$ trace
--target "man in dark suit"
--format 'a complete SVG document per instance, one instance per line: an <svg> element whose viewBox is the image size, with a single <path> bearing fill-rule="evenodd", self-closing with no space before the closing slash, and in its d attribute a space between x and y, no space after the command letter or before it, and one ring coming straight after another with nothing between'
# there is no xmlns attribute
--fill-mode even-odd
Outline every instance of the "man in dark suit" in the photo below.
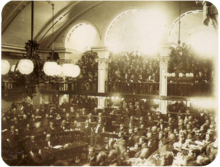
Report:
<svg viewBox="0 0 220 167"><path fill-rule="evenodd" d="M30 136L32 129L31 131L30 124L26 124L26 128L24 129L22 133L23 137L29 137Z"/></svg>
<svg viewBox="0 0 220 167"><path fill-rule="evenodd" d="M67 130L66 123L66 121L64 120L62 120L60 126L59 126L55 129L57 129L57 132L62 132Z"/></svg>
<svg viewBox="0 0 220 167"><path fill-rule="evenodd" d="M34 123L34 128L32 132L32 135L36 136L38 134L43 134L43 130L41 126L41 122L39 121Z"/></svg>
<svg viewBox="0 0 220 167"><path fill-rule="evenodd" d="M95 147L91 147L88 149L89 153L88 151L88 156L87 163L91 166L96 166L96 158L97 160L95 153Z"/></svg>
<svg viewBox="0 0 220 167"><path fill-rule="evenodd" d="M94 122L94 119L92 114L90 113L88 116L88 120L87 118L88 123Z"/></svg>
<svg viewBox="0 0 220 167"><path fill-rule="evenodd" d="M116 133L120 133L118 132L123 131L125 134L126 131L124 127L124 124L122 122L119 127L116 131Z"/></svg>
<svg viewBox="0 0 220 167"><path fill-rule="evenodd" d="M147 145L147 146L150 150L150 154L151 154L156 151L156 140L154 139L153 138L152 132L148 132L147 135L147 140L148 138Z"/></svg>
<svg viewBox="0 0 220 167"><path fill-rule="evenodd" d="M158 123L157 124L157 128L160 128L158 129L163 130L166 126L166 125L163 120L164 119L160 119Z"/></svg>
<svg viewBox="0 0 220 167"><path fill-rule="evenodd" d="M40 164L37 163L39 163L41 151L39 148L39 146L37 142L35 140L35 136L31 135L33 136L30 136L30 140L28 141L27 141L25 149L25 153L28 155L28 164L31 166L35 166Z"/></svg>
<svg viewBox="0 0 220 167"><path fill-rule="evenodd" d="M145 128L144 124L141 124L139 127L139 131L137 135L140 136L146 136L147 132L147 130Z"/></svg>
<svg viewBox="0 0 220 167"><path fill-rule="evenodd" d="M73 120L76 120L78 122L82 122L82 120L78 112L76 115L76 118Z"/></svg>
<svg viewBox="0 0 220 167"><path fill-rule="evenodd" d="M121 131L118 133L118 137L120 137L115 141L114 148L117 149L118 149L118 148L121 143L125 143L125 141L123 137L124 137L124 133L125 132Z"/></svg>
<svg viewBox="0 0 220 167"><path fill-rule="evenodd" d="M63 102L61 105L61 108L65 108L67 111L69 108L69 104L68 104L66 99L64 97Z"/></svg>
<svg viewBox="0 0 220 167"><path fill-rule="evenodd" d="M49 149L53 147L54 146L54 142L51 140L51 135L49 134L47 134L45 140L42 141L41 146L43 149Z"/></svg>
<svg viewBox="0 0 220 167"><path fill-rule="evenodd" d="M7 121L6 117L2 117L2 132L7 132L5 131L9 130L9 123L11 123Z"/></svg>
<svg viewBox="0 0 220 167"><path fill-rule="evenodd" d="M87 121L86 120L84 131L83 129L84 136L84 140L86 143L90 143L91 127L89 126L89 122Z"/></svg>
<svg viewBox="0 0 220 167"><path fill-rule="evenodd" d="M49 123L49 127L48 125L44 130L44 133L49 134L50 134L56 131L55 126L54 128L54 124L51 120Z"/></svg>
<svg viewBox="0 0 220 167"><path fill-rule="evenodd" d="M141 147L139 151L140 152L138 152L133 156L137 158L138 158L141 152L144 148L148 148L147 142L147 138L145 136L141 136L139 139L139 144Z"/></svg>
<svg viewBox="0 0 220 167"><path fill-rule="evenodd" d="M111 150L110 150L107 161L108 161L108 166L120 166L120 164L118 160L119 159L117 159L119 154L117 150L113 149Z"/></svg>

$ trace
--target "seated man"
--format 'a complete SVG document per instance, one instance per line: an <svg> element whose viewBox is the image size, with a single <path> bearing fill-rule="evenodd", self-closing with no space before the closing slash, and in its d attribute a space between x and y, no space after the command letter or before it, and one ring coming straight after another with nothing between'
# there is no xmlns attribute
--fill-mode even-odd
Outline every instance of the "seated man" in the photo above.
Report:
<svg viewBox="0 0 220 167"><path fill-rule="evenodd" d="M173 145L174 149L178 149L177 150L181 149L184 144L186 139L185 134L186 133L180 132L179 133L179 141L174 143Z"/></svg>
<svg viewBox="0 0 220 167"><path fill-rule="evenodd" d="M93 119L91 112L88 116L88 120L87 118L88 123L94 122L94 117Z"/></svg>
<svg viewBox="0 0 220 167"><path fill-rule="evenodd" d="M150 155L150 149L148 148L144 148L142 149L141 150L141 151L138 157L136 158L140 158L145 161L146 161Z"/></svg>
<svg viewBox="0 0 220 167"><path fill-rule="evenodd" d="M44 130L45 135L46 134L50 134L56 131L55 126L54 128L54 124L51 120L49 123L49 127L48 125Z"/></svg>
<svg viewBox="0 0 220 167"><path fill-rule="evenodd" d="M120 165L123 166L127 166L128 165L126 161L129 159L129 153L128 153L126 148L126 144L125 140L122 140L118 142L118 146L117 150L119 151L119 157Z"/></svg>
<svg viewBox="0 0 220 167"><path fill-rule="evenodd" d="M70 107L70 113L69 111L70 115L75 115L75 110L73 106Z"/></svg>
<svg viewBox="0 0 220 167"><path fill-rule="evenodd" d="M27 164L35 166L39 165L39 164L41 161L41 150L38 144L35 140L35 136L31 135L33 136L30 136L30 140L28 141L27 141L25 149L25 153L28 157L28 161L29 163Z"/></svg>
<svg viewBox="0 0 220 167"><path fill-rule="evenodd" d="M96 162L97 158L95 154L95 147L91 147L87 150L90 151L88 153L88 157L87 162L89 165L90 166L96 166L97 165Z"/></svg>
<svg viewBox="0 0 220 167"><path fill-rule="evenodd" d="M56 128L57 130L57 132L62 132L68 130L66 126L66 121L64 120L62 120L61 124Z"/></svg>
<svg viewBox="0 0 220 167"><path fill-rule="evenodd" d="M120 166L120 164L118 160L118 156L119 154L117 150L113 149L111 150L110 150L107 161L108 161L108 166Z"/></svg>
<svg viewBox="0 0 220 167"><path fill-rule="evenodd" d="M122 122L119 127L116 131L116 133L120 133L118 132L123 131L125 133L126 132L124 126L124 124Z"/></svg>
<svg viewBox="0 0 220 167"><path fill-rule="evenodd" d="M114 147L116 149L118 149L119 144L122 142L126 143L125 142L125 141L123 137L124 136L124 132L122 131L121 130L118 134L118 138L119 137L115 142Z"/></svg>
<svg viewBox="0 0 220 167"><path fill-rule="evenodd" d="M190 149L188 153L189 154L185 156L184 159L184 164L180 164L180 165L189 166L187 165L193 163L191 162L196 162L197 157L201 154L201 151L198 149L192 149L194 150Z"/></svg>
<svg viewBox="0 0 220 167"><path fill-rule="evenodd" d="M73 120L76 120L78 122L82 122L82 120L78 112L76 115L76 118Z"/></svg>
<svg viewBox="0 0 220 167"><path fill-rule="evenodd" d="M204 155L199 155L196 160L196 162L198 165L199 166L205 166L211 163L211 162L208 156Z"/></svg>
<svg viewBox="0 0 220 167"><path fill-rule="evenodd" d="M139 157L142 150L142 149L147 148L148 148L147 142L148 140L145 136L141 136L139 139L139 145L141 145L141 147L140 151L136 153L134 157L137 158Z"/></svg>
<svg viewBox="0 0 220 167"><path fill-rule="evenodd" d="M129 128L128 133L129 137L127 143L128 148L129 147L133 147L135 144L135 138L134 129L133 128Z"/></svg>
<svg viewBox="0 0 220 167"><path fill-rule="evenodd" d="M141 124L139 128L139 131L137 135L140 136L146 136L147 132L147 130L145 128L144 124Z"/></svg>
<svg viewBox="0 0 220 167"><path fill-rule="evenodd" d="M53 121L56 127L57 126L60 124L60 123L62 119L60 115L61 114L57 114L57 115Z"/></svg>
<svg viewBox="0 0 220 167"><path fill-rule="evenodd" d="M30 124L26 124L26 128L23 130L22 135L25 137L29 137L31 133L31 131Z"/></svg>
<svg viewBox="0 0 220 167"><path fill-rule="evenodd" d="M146 122L144 120L142 115L136 125L140 127L140 125L144 125L145 127Z"/></svg>
<svg viewBox="0 0 220 167"><path fill-rule="evenodd" d="M17 142L19 138L18 134L18 130L17 132L14 125L11 125L9 131L7 131L3 139L4 140L6 140L6 142L2 142L6 144L4 145L7 145L9 147L18 145L17 144Z"/></svg>
<svg viewBox="0 0 220 167"><path fill-rule="evenodd" d="M150 150L150 155L154 152L155 152L157 147L156 140L153 138L152 133L153 132L148 132L147 135L147 141L148 139L147 144L147 148L151 149Z"/></svg>
<svg viewBox="0 0 220 167"><path fill-rule="evenodd" d="M39 134L43 134L43 132L44 132L42 127L41 126L41 122L39 121L34 123L34 127L31 133L35 136L38 134L41 135Z"/></svg>
<svg viewBox="0 0 220 167"><path fill-rule="evenodd" d="M107 153L103 151L99 152L99 154L97 156L97 160L96 163L97 161L97 166L107 166L107 161L106 163L107 159Z"/></svg>
<svg viewBox="0 0 220 167"><path fill-rule="evenodd" d="M54 143L51 139L51 135L49 134L47 134L45 140L43 140L41 144L41 148L45 149L49 149L53 147L54 145Z"/></svg>
<svg viewBox="0 0 220 167"><path fill-rule="evenodd" d="M69 127L72 121L70 117L70 114L68 113L66 113L66 115L64 119L62 119L66 121L66 126L69 130Z"/></svg>

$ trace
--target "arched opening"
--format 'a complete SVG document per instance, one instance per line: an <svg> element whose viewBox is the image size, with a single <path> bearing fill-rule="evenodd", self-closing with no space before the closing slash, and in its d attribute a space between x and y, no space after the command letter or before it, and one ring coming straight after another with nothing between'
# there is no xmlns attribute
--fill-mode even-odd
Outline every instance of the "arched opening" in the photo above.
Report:
<svg viewBox="0 0 220 167"><path fill-rule="evenodd" d="M181 21L180 28L180 37L181 43L184 43L191 46L191 48L194 52L196 54L199 56L205 57L203 56L209 57L217 54L218 48L218 35L217 37L215 30L210 27L205 26L203 23L203 11L201 10L192 10L182 14L180 17L180 23ZM169 32L168 37L169 42L173 42L177 44L179 31L179 16L173 23L170 28Z"/></svg>
<svg viewBox="0 0 220 167"><path fill-rule="evenodd" d="M98 32L94 26L88 23L78 23L71 28L67 34L65 42L65 47L72 50L74 54L81 54L86 51L91 49L91 46L96 46L100 39L99 33Z"/></svg>
<svg viewBox="0 0 220 167"><path fill-rule="evenodd" d="M164 25L166 21L165 16L162 11L158 10L149 10L145 11L137 9L131 9L133 10L128 10L121 13L115 17L109 25L106 32L105 39L105 45L114 53L127 52L138 51L142 53L140 54L146 55L150 55L155 54L158 50L161 39L164 29Z"/></svg>

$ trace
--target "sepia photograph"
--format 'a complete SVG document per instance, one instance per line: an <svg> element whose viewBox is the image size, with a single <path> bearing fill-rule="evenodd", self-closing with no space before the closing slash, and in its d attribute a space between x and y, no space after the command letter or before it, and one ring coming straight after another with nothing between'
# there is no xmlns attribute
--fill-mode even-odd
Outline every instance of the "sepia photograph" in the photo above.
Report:
<svg viewBox="0 0 220 167"><path fill-rule="evenodd" d="M142 0L138 1L100 1L81 0L15 1L4 1L1 5L1 134L1 164L5 166L196 166L217 165L219 120L218 111L218 53L219 40L218 35L218 9L217 2L201 0L171 1Z"/></svg>

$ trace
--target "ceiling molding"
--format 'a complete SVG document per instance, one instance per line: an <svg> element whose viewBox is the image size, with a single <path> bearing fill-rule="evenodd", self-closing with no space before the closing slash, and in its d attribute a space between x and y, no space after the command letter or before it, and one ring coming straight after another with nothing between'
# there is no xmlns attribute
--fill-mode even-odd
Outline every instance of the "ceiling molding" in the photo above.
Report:
<svg viewBox="0 0 220 167"><path fill-rule="evenodd" d="M29 1L22 1L18 4L20 5L18 5L14 8L12 12L10 12L10 13L2 22L2 29L1 33L2 35L10 24L23 9L31 2Z"/></svg>
<svg viewBox="0 0 220 167"><path fill-rule="evenodd" d="M101 4L102 3L104 2L102 1L98 1L95 3L83 10L79 13L73 17L61 27L58 29L59 30L55 32L54 37L53 39L52 37L46 45L46 48L50 47L53 41L55 41L64 30L65 32L66 27L68 27L72 22L78 18L92 9L97 6Z"/></svg>
<svg viewBox="0 0 220 167"><path fill-rule="evenodd" d="M75 6L81 2L82 1L75 1L71 2L71 5L68 5L56 13L54 17L54 21L58 20L56 21L59 22L62 18L66 16L67 13L69 13L68 9L74 8L74 6ZM53 20L52 16L51 19L48 20L46 24L42 28L34 38L35 40L39 41L43 40L44 36L46 35L53 26L51 26L51 24ZM50 4L49 2L52 2L50 1L46 1ZM56 6L55 7L56 9Z"/></svg>
<svg viewBox="0 0 220 167"><path fill-rule="evenodd" d="M19 53L23 54L27 52L26 51L24 47L24 46L13 45L5 44L1 44L1 52L8 52L15 53Z"/></svg>

